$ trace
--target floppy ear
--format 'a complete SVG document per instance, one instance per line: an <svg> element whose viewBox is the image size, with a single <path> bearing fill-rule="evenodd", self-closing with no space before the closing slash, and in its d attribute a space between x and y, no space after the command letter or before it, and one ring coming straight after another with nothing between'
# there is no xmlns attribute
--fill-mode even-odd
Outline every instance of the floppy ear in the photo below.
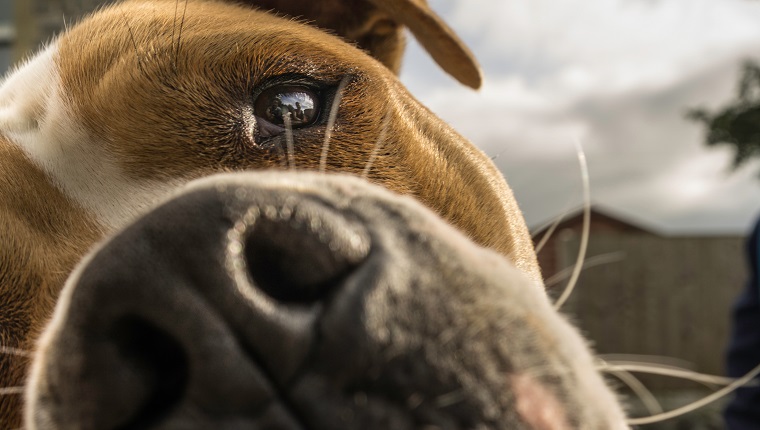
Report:
<svg viewBox="0 0 760 430"><path fill-rule="evenodd" d="M271 10L281 14L304 19L318 27L329 30L362 48L396 74L399 70L405 43L402 24L407 26L433 58L442 68L462 83L473 88L479 88L482 81L480 68L471 52L438 15L430 9L424 0L232 0L266 10Z"/></svg>
<svg viewBox="0 0 760 430"><path fill-rule="evenodd" d="M408 27L413 34L420 43L443 69L463 84L476 89L482 85L482 75L481 70L473 54L448 25L428 6L424 0L369 0L377 7L388 14L393 19Z"/></svg>

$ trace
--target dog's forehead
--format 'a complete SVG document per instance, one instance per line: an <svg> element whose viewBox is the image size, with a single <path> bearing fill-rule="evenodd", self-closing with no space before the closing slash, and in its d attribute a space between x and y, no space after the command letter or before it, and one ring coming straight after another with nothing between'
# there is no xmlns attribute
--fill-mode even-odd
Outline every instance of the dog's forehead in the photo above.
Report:
<svg viewBox="0 0 760 430"><path fill-rule="evenodd" d="M379 62L337 37L295 20L283 18L246 6L218 2L188 1L187 6L169 1L151 2L136 0L117 4L89 17L65 33L56 44L55 64L69 109L76 118L97 136L111 135L119 146L128 142L133 146L142 140L133 134L115 136L110 131L135 127L116 124L127 111L139 116L145 130L149 128L152 139L174 140L181 135L192 136L195 141L221 142L219 129L209 126L220 118L241 117L242 104L249 103L262 84L274 78L303 78L314 84L335 87L346 75L363 84L354 87L357 96L382 99L382 95L396 90L395 77ZM181 133L171 123L186 123ZM188 116L204 116L204 121L188 120Z"/></svg>
<svg viewBox="0 0 760 430"><path fill-rule="evenodd" d="M60 51L74 50L79 56L59 55L61 61L67 62L70 57L78 59L62 65L65 72L68 67L77 68L118 61L139 60L144 68L158 65L175 68L183 67L183 59L190 59L195 65L212 64L222 71L225 66L237 64L275 73L288 73L297 64L300 73L312 72L316 74L345 73L346 68L385 71L368 56L363 55L335 36L293 19L287 19L247 6L217 2L191 1L184 5L168 1L150 2L137 0L120 3L91 16L64 34L60 40ZM94 57L95 63L81 60L82 54Z"/></svg>

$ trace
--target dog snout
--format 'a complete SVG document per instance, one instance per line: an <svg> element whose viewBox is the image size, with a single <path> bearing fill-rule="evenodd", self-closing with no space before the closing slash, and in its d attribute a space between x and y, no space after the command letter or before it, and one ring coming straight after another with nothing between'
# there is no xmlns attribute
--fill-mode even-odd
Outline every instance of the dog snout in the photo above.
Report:
<svg viewBox="0 0 760 430"><path fill-rule="evenodd" d="M528 278L497 253L477 245L415 201L347 176L299 173L255 172L204 179L184 194L159 207L106 243L71 276L52 322L42 340L27 393L29 412L26 428L93 429L300 428L362 429L562 428L607 429L623 419L579 337L552 309L544 294L530 286ZM574 389L611 407L602 415L575 400ZM553 411L563 406L549 421L532 420L532 411Z"/></svg>
<svg viewBox="0 0 760 430"><path fill-rule="evenodd" d="M282 394L303 366L315 344L315 326L329 297L339 293L342 281L363 264L369 252L369 237L363 226L310 195L242 187L191 193L161 207L121 233L97 252L76 277L66 314L51 341L43 370L48 377L35 387L35 428L45 428L45 422L55 422L58 428L96 429L119 428L254 428L272 426L285 429L300 428Z"/></svg>

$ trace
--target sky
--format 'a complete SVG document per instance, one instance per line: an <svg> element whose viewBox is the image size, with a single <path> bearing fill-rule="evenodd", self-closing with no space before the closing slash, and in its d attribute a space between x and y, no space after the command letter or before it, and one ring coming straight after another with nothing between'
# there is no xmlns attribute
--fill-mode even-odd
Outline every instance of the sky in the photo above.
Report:
<svg viewBox="0 0 760 430"><path fill-rule="evenodd" d="M580 142L588 161L593 204L667 234L742 234L760 214L760 160L732 173L730 168L732 153L728 147L708 148L703 144L704 132L700 125L685 119L685 112L692 107L720 108L733 99L742 60L760 57L760 0L429 0L431 5L465 41L481 63L485 79L481 91L469 90L444 74L416 44L411 42L400 77L414 95L493 158L509 182L530 226L539 226L582 204L582 183L575 142Z"/></svg>

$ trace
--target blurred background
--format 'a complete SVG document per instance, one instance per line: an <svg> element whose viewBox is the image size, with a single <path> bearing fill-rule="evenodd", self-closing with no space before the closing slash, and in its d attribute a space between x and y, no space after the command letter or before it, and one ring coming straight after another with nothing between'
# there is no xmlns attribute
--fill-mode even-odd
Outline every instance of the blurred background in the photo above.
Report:
<svg viewBox="0 0 760 430"><path fill-rule="evenodd" d="M590 245L578 288L564 308L586 333L601 354L629 354L659 356L658 361L712 374L722 374L731 304L747 278L742 242L760 209L760 165L752 156L760 152L760 131L740 127L743 120L760 124L760 72L751 65L760 63L760 0L429 0L431 4L468 44L484 68L485 84L479 92L466 89L443 73L411 39L401 78L415 96L491 156L507 178L538 241L554 220L563 220L538 255L552 296L558 296L576 259L580 239L582 188L575 144L580 142L587 157L591 185L592 217ZM5 70L100 2L83 0L0 0L0 69ZM664 377L641 377L667 409L712 392L715 387ZM683 418L643 427L649 429L722 429L718 403ZM647 413L633 395L628 397L636 414Z"/></svg>
<svg viewBox="0 0 760 430"><path fill-rule="evenodd" d="M609 359L652 361L718 375L724 374L725 350L729 337L731 306L748 278L743 242L760 210L760 166L756 159L760 143L760 0L502 0L480 1L429 0L472 49L484 68L485 82L480 92L469 91L441 72L413 42L401 77L416 96L493 157L512 187L538 243L552 222L564 218L538 255L550 293L556 298L565 287L580 246L582 191L575 141L581 144L588 160L592 207L591 234L584 273L564 310L579 324L599 352ZM716 387L665 377L640 377L666 410L680 406L714 391ZM720 401L693 413L642 429L723 429ZM650 413L630 395L634 416Z"/></svg>

